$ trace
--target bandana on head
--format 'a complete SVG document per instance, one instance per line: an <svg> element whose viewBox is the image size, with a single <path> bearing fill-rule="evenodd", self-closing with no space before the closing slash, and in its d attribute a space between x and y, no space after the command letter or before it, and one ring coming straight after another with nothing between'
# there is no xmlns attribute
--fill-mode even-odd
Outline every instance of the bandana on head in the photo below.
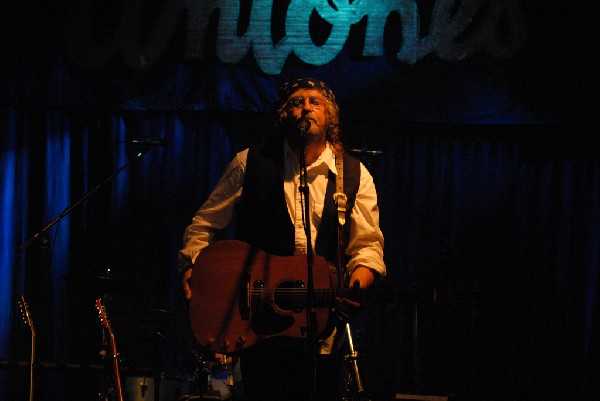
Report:
<svg viewBox="0 0 600 401"><path fill-rule="evenodd" d="M321 80L310 78L298 78L287 82L282 85L279 91L277 99L275 103L275 109L279 109L289 98L295 91L302 89L315 89L320 91L323 95L325 97L335 102L335 97L330 87Z"/></svg>

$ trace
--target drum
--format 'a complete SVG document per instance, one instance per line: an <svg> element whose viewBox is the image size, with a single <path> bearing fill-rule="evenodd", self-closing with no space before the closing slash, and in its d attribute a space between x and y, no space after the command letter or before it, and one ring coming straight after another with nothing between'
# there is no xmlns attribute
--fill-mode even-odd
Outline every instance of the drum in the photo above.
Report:
<svg viewBox="0 0 600 401"><path fill-rule="evenodd" d="M204 395L208 396L212 399L226 400L232 397L231 389L233 385L232 366L232 357L222 354L216 353L208 377L208 385Z"/></svg>

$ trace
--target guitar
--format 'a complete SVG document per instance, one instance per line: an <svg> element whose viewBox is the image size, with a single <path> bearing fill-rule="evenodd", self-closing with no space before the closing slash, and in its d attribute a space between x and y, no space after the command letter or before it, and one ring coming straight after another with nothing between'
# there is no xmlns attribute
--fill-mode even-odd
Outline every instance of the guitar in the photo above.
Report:
<svg viewBox="0 0 600 401"><path fill-rule="evenodd" d="M107 331L111 350L113 368L114 384L114 388L113 388L115 399L118 401L123 401L121 382L120 377L118 356L116 344L115 337L113 332L104 307L101 302L100 297L96 301L96 308L98 309L101 322L106 330Z"/></svg>
<svg viewBox="0 0 600 401"><path fill-rule="evenodd" d="M25 323L29 327L31 335L31 345L30 368L30 376L29 401L33 401L34 387L34 374L35 352L35 341L36 335L34 326L29 309L28 304L25 299L23 294L18 302L21 311L22 317Z"/></svg>
<svg viewBox="0 0 600 401"><path fill-rule="evenodd" d="M254 248L245 242L230 240L223 240L215 242L204 249L196 259L191 280L192 297L189 303L190 322L193 333L199 344L214 352L226 354L240 351L270 337L283 336L302 338L307 336L307 316L305 311L307 302L307 280L306 255L286 256L276 256ZM337 298L348 298L362 303L369 299L388 301L406 296L406 292L365 289L334 288L338 283L336 268L322 257L315 254L313 266L314 288L314 308L316 331L321 338L330 333L328 324L331 307L335 305Z"/></svg>

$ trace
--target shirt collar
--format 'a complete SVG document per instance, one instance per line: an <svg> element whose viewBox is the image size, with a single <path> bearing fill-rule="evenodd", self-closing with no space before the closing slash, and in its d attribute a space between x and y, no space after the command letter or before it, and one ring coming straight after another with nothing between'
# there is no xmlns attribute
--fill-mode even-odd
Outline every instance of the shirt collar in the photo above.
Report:
<svg viewBox="0 0 600 401"><path fill-rule="evenodd" d="M337 174L337 170L335 164L335 157L330 143L328 141L327 145L324 150L315 162L307 168L315 167L323 163L335 174ZM295 159L295 158L289 145L287 139L286 139L284 143L284 149L287 157L291 157Z"/></svg>

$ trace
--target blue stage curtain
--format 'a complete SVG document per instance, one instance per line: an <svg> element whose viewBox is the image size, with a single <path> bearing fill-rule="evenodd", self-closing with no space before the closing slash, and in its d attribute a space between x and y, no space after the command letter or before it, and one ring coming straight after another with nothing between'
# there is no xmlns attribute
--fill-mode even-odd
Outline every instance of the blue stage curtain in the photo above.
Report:
<svg viewBox="0 0 600 401"><path fill-rule="evenodd" d="M22 282L23 262L18 256L16 250L26 230L27 222L26 201L28 197L27 190L27 170L22 167L28 164L29 152L21 150L20 143L26 135L19 136L17 113L11 109L1 108L0 135L2 139L1 165L0 210L1 215L0 250L0 353L6 356L8 352L8 343L11 327L11 320L15 307L14 301L22 294L12 292L22 289Z"/></svg>

